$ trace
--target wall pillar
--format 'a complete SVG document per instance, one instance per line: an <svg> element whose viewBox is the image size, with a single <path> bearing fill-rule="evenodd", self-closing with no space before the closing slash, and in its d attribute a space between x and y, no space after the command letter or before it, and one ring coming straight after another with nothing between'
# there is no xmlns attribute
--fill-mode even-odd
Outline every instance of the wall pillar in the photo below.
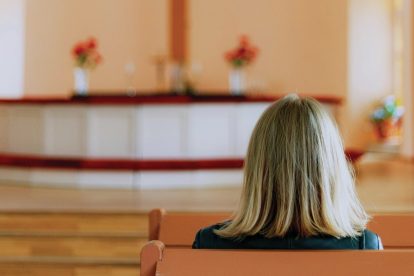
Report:
<svg viewBox="0 0 414 276"><path fill-rule="evenodd" d="M370 142L372 134L372 129L369 120L369 116L375 102L392 93L393 89L392 20L392 4L391 0L349 0L348 31L348 93L346 101L345 113L343 114L345 143L348 148L352 148L366 150Z"/></svg>
<svg viewBox="0 0 414 276"><path fill-rule="evenodd" d="M24 62L25 10L25 0L0 0L0 98L20 98L23 94L24 70Z"/></svg>
<svg viewBox="0 0 414 276"><path fill-rule="evenodd" d="M170 3L170 57L173 61L181 63L185 62L187 59L187 20L188 0L171 0Z"/></svg>
<svg viewBox="0 0 414 276"><path fill-rule="evenodd" d="M405 51L404 53L405 57L404 58L405 62L403 72L403 96L405 108L405 112L403 122L403 141L400 152L403 157L410 158L414 158L414 95L413 87L414 73L414 45L413 41L414 35L414 6L410 0L404 0L404 12L405 10L404 19L404 47Z"/></svg>

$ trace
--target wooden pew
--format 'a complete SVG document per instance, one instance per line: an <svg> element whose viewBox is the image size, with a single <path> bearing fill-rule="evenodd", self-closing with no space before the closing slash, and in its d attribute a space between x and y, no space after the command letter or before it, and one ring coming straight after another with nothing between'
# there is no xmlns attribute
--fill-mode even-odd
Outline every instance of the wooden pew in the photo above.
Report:
<svg viewBox="0 0 414 276"><path fill-rule="evenodd" d="M199 229L221 221L224 221L230 217L231 213L168 213L163 209L155 209L150 212L149 219L149 240L161 240L166 246L181 247L191 247L193 241L196 233ZM368 224L368 229L378 234L381 238L385 249L414 249L414 214L378 214L373 216L372 221Z"/></svg>
<svg viewBox="0 0 414 276"><path fill-rule="evenodd" d="M289 251L275 250L268 251L260 250L195 250L187 248L166 248L161 241L150 241L141 252L141 276L160 276L167 275L171 276L178 275L182 276L191 275L236 275L240 276L249 275L317 275L321 276L342 275L395 275L404 276L412 275L414 268L414 250L357 251L350 250L334 251L299 251L293 250Z"/></svg>
<svg viewBox="0 0 414 276"><path fill-rule="evenodd" d="M191 246L194 239L195 235L200 228L208 226L227 219L230 217L230 213L203 213L199 212L195 213L168 213L163 209L153 209L149 215L149 240L161 240L165 245L178 247L182 246L187 247Z"/></svg>
<svg viewBox="0 0 414 276"><path fill-rule="evenodd" d="M376 233L380 236L385 249L414 249L414 214L378 214L373 216L373 218L368 225L368 229Z"/></svg>

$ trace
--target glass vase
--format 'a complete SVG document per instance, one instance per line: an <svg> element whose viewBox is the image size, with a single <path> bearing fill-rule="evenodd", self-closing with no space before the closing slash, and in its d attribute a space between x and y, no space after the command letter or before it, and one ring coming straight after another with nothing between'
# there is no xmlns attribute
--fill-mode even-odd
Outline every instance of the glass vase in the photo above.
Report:
<svg viewBox="0 0 414 276"><path fill-rule="evenodd" d="M74 91L76 96L87 96L89 88L89 72L86 68L76 67L74 70Z"/></svg>
<svg viewBox="0 0 414 276"><path fill-rule="evenodd" d="M244 95L246 91L246 86L245 73L243 69L241 68L234 68L230 71L229 76L229 89L231 94L234 95Z"/></svg>

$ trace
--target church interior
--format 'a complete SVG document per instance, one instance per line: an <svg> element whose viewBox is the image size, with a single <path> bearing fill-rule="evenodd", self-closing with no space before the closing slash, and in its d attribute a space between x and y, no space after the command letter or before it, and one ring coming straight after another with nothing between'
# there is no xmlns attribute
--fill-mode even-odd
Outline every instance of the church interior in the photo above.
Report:
<svg viewBox="0 0 414 276"><path fill-rule="evenodd" d="M407 218L406 231L414 231L414 6L413 0L256 0L155 0L0 0L0 275L139 275L143 264L139 252L152 237L150 226L153 220L150 211L158 208L170 214L230 214L238 204L243 180L243 164L251 133L261 113L275 101L290 93L318 100L334 120L339 128L348 160L354 171L357 192L365 209L373 217L382 215ZM414 249L413 237L408 248Z"/></svg>

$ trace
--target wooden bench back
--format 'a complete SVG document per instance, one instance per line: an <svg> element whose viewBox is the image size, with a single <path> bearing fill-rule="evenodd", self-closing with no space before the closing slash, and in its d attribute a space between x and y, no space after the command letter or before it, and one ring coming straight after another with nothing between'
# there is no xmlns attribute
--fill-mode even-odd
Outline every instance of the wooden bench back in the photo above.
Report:
<svg viewBox="0 0 414 276"><path fill-rule="evenodd" d="M150 212L150 223L149 228L150 236L150 240L161 240L166 246L183 247L190 247L198 230L202 228L230 218L231 213L168 213L163 209L155 209ZM414 249L414 214L379 214L374 216L367 228L376 233L381 237L384 247L388 249L394 248L397 249Z"/></svg>
<svg viewBox="0 0 414 276"><path fill-rule="evenodd" d="M249 275L317 275L321 276L340 275L394 275L405 276L412 275L414 268L414 250L359 251L299 251L293 250L287 251L239 250L194 250L186 248L167 248L161 241L152 241L145 245L141 253L141 276L158 276L167 275L171 276L178 275L182 276L191 275L236 275L240 276Z"/></svg>
<svg viewBox="0 0 414 276"><path fill-rule="evenodd" d="M384 248L389 249L395 248L396 249L414 249L414 214L378 214L373 216L373 219L369 223L367 228L378 234L381 238Z"/></svg>
<svg viewBox="0 0 414 276"><path fill-rule="evenodd" d="M161 240L166 246L185 247L191 246L196 234L199 229L225 220L230 217L230 213L168 213L163 209L153 209L149 215L149 240Z"/></svg>

